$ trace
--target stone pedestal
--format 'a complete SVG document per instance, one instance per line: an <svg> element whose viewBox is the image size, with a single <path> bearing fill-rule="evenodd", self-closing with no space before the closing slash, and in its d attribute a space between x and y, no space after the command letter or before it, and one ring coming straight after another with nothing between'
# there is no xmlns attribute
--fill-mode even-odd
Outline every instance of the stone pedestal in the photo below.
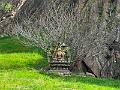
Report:
<svg viewBox="0 0 120 90"><path fill-rule="evenodd" d="M60 75L70 75L71 73L69 70L70 64L71 63L64 60L54 60L50 62L50 68L49 72L54 73L56 73Z"/></svg>

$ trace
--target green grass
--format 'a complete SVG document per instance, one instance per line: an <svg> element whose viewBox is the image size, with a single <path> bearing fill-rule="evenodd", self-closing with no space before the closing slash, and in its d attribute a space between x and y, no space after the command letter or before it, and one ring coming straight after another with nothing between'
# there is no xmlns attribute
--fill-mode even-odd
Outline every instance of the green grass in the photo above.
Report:
<svg viewBox="0 0 120 90"><path fill-rule="evenodd" d="M120 82L119 80L105 79L98 79L93 77L89 77L77 76L76 75L72 76L61 76L55 75L48 73L40 71L40 68L45 66L48 65L47 60L44 55L43 50L39 49L35 47L27 47L20 43L20 41L15 38L6 37L4 38L0 38L0 90L120 90Z"/></svg>
<svg viewBox="0 0 120 90"><path fill-rule="evenodd" d="M22 44L21 41L15 38L11 37L3 37L5 38L0 38L0 69L11 69L26 68L40 68L47 65L48 64L46 60L48 60L43 56L45 56L43 50L41 49L39 49L35 47L27 47Z"/></svg>
<svg viewBox="0 0 120 90"><path fill-rule="evenodd" d="M120 85L119 87L120 83L119 85L120 82L116 80L117 81L113 80L114 81L110 80L105 80L97 79L90 77L79 77L81 76L77 77L78 76L62 77L48 74L40 72L36 70L20 69L22 70L12 70L8 71L10 70L5 71L5 70L0 72L0 86L2 89L9 90L18 90L16 89L21 90L19 89L24 90L26 89L31 90L120 90Z"/></svg>
<svg viewBox="0 0 120 90"><path fill-rule="evenodd" d="M37 53L10 53L8 54L0 54L0 69L12 69L23 68L35 66L39 61L40 60L44 59L43 58L43 56L42 56ZM43 67L41 66L42 64L42 62L41 61L40 67Z"/></svg>

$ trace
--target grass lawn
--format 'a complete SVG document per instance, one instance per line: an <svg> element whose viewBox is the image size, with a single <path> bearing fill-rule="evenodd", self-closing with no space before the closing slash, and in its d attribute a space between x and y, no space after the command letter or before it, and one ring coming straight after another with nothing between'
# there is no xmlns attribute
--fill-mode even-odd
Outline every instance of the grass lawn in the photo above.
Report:
<svg viewBox="0 0 120 90"><path fill-rule="evenodd" d="M120 90L120 81L118 80L103 79L99 79L92 77L74 76L59 76L43 72L40 71L40 68L45 66L48 65L47 61L42 50L35 47L27 47L20 43L20 41L15 38L5 37L7 38L0 38L0 90Z"/></svg>

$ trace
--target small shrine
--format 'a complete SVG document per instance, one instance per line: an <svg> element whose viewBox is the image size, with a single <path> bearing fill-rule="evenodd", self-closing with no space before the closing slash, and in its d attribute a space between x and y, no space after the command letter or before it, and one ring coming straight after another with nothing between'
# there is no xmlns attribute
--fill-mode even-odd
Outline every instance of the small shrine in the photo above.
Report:
<svg viewBox="0 0 120 90"><path fill-rule="evenodd" d="M59 43L55 43L57 44L54 44L50 47L48 49L48 55L47 53L48 57L48 60L50 68L49 72L61 74L59 75L70 75L70 73L69 69L71 61L70 56L70 52L69 48L66 44L62 43L63 44Z"/></svg>

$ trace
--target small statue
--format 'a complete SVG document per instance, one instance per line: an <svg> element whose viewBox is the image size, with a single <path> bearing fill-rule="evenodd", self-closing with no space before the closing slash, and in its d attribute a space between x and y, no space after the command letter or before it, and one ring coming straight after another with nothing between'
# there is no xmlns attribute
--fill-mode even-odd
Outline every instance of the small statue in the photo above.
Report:
<svg viewBox="0 0 120 90"><path fill-rule="evenodd" d="M64 60L65 58L64 59L65 55L65 52L60 48L59 47L56 53L55 58L58 60Z"/></svg>
<svg viewBox="0 0 120 90"><path fill-rule="evenodd" d="M48 47L47 56L48 54L48 60L49 62L59 60L57 61L61 60L62 61L63 60L64 62L64 60L68 62L70 62L70 58L69 47L63 43L64 44L53 42L51 46Z"/></svg>

